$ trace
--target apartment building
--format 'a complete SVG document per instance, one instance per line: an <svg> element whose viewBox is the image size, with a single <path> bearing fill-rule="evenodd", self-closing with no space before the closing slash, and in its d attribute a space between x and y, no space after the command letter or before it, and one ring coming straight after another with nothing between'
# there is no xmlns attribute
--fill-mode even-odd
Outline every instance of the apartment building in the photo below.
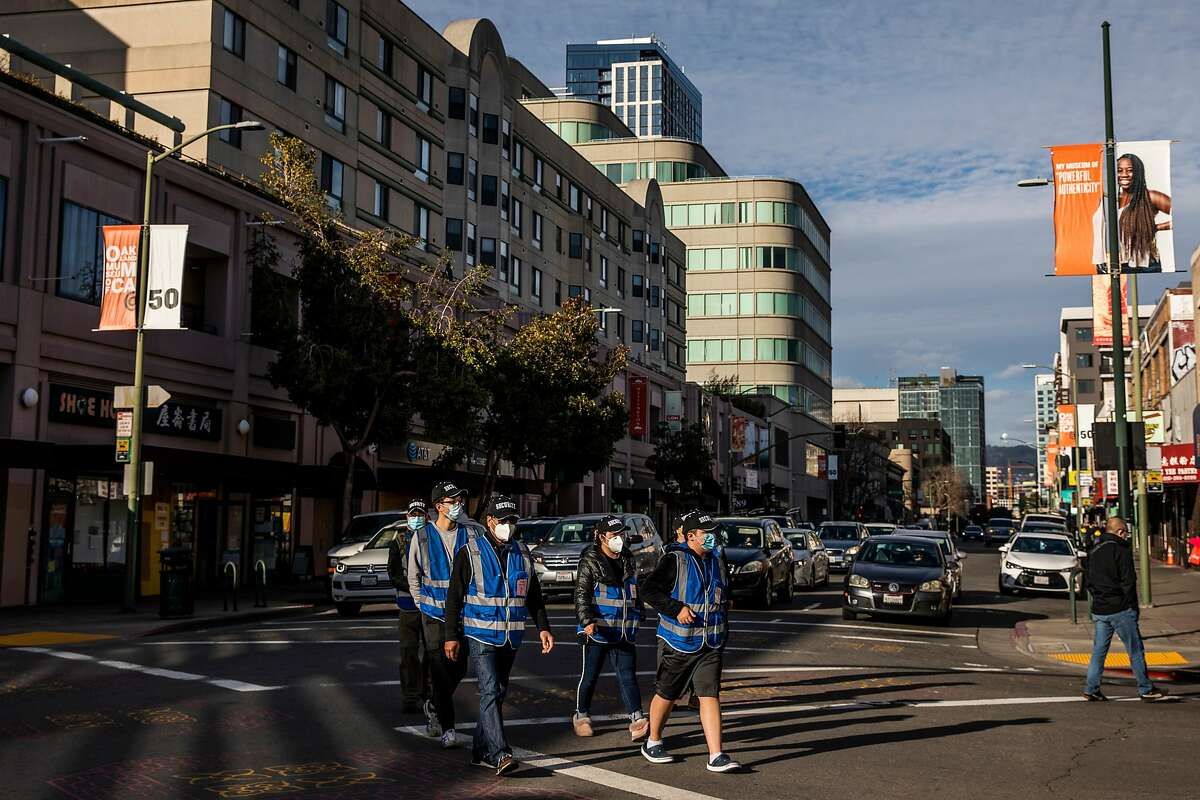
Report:
<svg viewBox="0 0 1200 800"><path fill-rule="evenodd" d="M1042 486L1045 479L1046 459L1046 448L1049 441L1049 430L1057 427L1056 375L1043 372L1034 375L1035 410L1034 418L1037 477L1038 485Z"/></svg>
<svg viewBox="0 0 1200 800"><path fill-rule="evenodd" d="M901 418L939 419L953 446L953 463L962 473L974 493L974 502L982 502L986 495L984 476L985 460L985 397L983 376L960 375L953 368L942 367L936 377L926 375L902 377L898 379Z"/></svg>

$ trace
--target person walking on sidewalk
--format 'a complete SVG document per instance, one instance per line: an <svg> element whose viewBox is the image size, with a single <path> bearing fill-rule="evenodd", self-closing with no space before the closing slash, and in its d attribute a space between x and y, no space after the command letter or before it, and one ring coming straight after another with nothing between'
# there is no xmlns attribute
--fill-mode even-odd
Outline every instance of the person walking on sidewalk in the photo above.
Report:
<svg viewBox="0 0 1200 800"><path fill-rule="evenodd" d="M408 505L406 521L389 544L388 574L395 591L395 601L398 609L400 658L399 669L403 706L402 713L416 713L429 699L429 659L424 652L424 640L422 630L422 616L410 591L406 571L410 543L427 523L425 502L416 498Z"/></svg>
<svg viewBox="0 0 1200 800"><path fill-rule="evenodd" d="M1105 661L1114 632L1118 635L1125 646L1137 684L1140 698L1145 701L1161 700L1167 694L1153 685L1148 676L1143 643L1138 626L1139 615L1136 577L1127 524L1120 516L1113 516L1106 522L1106 530L1088 557L1087 580L1092 596L1092 615L1094 627L1094 645L1088 669L1084 694L1088 701L1104 701L1108 699L1099 689Z"/></svg>
<svg viewBox="0 0 1200 800"><path fill-rule="evenodd" d="M516 503L506 496L497 494L490 503L485 517L486 531L471 528L467 545L456 554L447 594L445 657L452 663L466 663L461 640L451 633L461 628L466 637L479 691L479 714L473 738L472 764L494 769L499 776L511 771L519 765L505 737L502 709L511 670L528 621L531 617L539 631L543 655L551 653L554 644L538 580L534 574L532 558L526 545L513 539L518 518Z"/></svg>
<svg viewBox="0 0 1200 800"><path fill-rule="evenodd" d="M584 549L579 562L574 592L577 632L581 639L582 671L577 689L573 728L577 736L586 737L595 735L589 715L596 685L606 661L611 660L621 697L630 720L629 729L632 741L638 741L648 735L649 723L642 709L641 695L636 676L637 665L636 642L643 613L642 601L639 596L636 570L633 559L627 547L625 524L619 516L606 515L595 527L595 542Z"/></svg>
<svg viewBox="0 0 1200 800"><path fill-rule="evenodd" d="M453 694L467 673L465 660L453 661L446 658L444 645L448 638L462 637L456 630L445 627L445 604L454 558L467 545L468 527L458 523L464 518L464 491L451 482L439 482L432 490L431 501L437 514L436 519L416 531L409 549L407 574L410 593L415 597L422 616L422 631L425 643L433 696L424 706L428 735L440 739L444 748L457 746Z"/></svg>
<svg viewBox="0 0 1200 800"><path fill-rule="evenodd" d="M724 646L726 640L729 578L723 558L716 552L718 523L707 512L693 511L683 516L684 544L669 547L644 585L644 599L659 612L658 636L659 642L655 692L650 707L650 731L640 753L653 764L671 763L674 759L664 747L663 732L673 707L690 680L695 694L700 698L700 718L709 753L707 769L714 772L728 772L741 769L741 765L723 752L719 694Z"/></svg>

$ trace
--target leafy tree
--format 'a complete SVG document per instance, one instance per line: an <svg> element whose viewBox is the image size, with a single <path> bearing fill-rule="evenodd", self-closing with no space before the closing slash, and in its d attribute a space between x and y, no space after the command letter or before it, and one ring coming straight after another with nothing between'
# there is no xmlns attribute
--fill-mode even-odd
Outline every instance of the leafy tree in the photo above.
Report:
<svg viewBox="0 0 1200 800"><path fill-rule="evenodd" d="M679 431L672 431L668 423L660 423L653 434L654 452L647 460L647 466L654 471L655 479L665 484L677 485L680 502L686 504L700 499L704 480L712 477L713 457L708 436L702 423L682 424Z"/></svg>

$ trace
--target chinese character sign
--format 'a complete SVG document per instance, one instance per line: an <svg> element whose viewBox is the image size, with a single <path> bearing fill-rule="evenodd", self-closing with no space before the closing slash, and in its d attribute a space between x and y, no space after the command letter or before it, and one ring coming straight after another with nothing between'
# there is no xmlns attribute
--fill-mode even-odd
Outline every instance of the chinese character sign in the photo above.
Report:
<svg viewBox="0 0 1200 800"><path fill-rule="evenodd" d="M1200 478L1197 473L1195 455L1191 444L1176 444L1162 446L1162 482L1169 485L1193 483L1200 483Z"/></svg>

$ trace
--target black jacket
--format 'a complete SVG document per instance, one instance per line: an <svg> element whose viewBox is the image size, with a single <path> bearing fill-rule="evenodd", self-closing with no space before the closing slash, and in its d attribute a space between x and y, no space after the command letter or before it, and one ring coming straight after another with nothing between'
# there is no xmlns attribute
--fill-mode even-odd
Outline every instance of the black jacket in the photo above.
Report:
<svg viewBox="0 0 1200 800"><path fill-rule="evenodd" d="M1138 608L1136 577L1130 543L1114 535L1104 533L1088 556L1087 579L1092 597L1092 613L1106 615Z"/></svg>
<svg viewBox="0 0 1200 800"><path fill-rule="evenodd" d="M472 578L472 567L468 547L463 547L457 553L454 558L445 607L445 630L447 639L462 637L462 612L468 586ZM539 631L549 631L550 627L538 578L531 573L525 603L531 621L533 621ZM517 547L519 543L512 541L502 546L489 533L479 535L479 540L490 545L497 556L502 572L506 573L508 564L507 559L507 547Z"/></svg>
<svg viewBox="0 0 1200 800"><path fill-rule="evenodd" d="M574 587L575 609L579 625L584 627L599 620L600 616L594 604L594 589L596 582L611 585L623 585L625 581L636 578L636 571L633 559L628 551L623 551L619 558L622 574L617 575L609 559L603 554L596 543L588 546L582 551ZM636 599L637 608L643 607L640 595Z"/></svg>
<svg viewBox="0 0 1200 800"><path fill-rule="evenodd" d="M687 557L700 561L700 557L685 545L676 544L668 547L653 571L647 578L642 588L642 593L646 602L655 608L660 615L665 615L672 618L677 617L684 604L670 596L675 587L677 562L674 552L681 549ZM729 587L729 571L726 563L724 576L726 586ZM730 604L728 594L722 601L727 610Z"/></svg>

